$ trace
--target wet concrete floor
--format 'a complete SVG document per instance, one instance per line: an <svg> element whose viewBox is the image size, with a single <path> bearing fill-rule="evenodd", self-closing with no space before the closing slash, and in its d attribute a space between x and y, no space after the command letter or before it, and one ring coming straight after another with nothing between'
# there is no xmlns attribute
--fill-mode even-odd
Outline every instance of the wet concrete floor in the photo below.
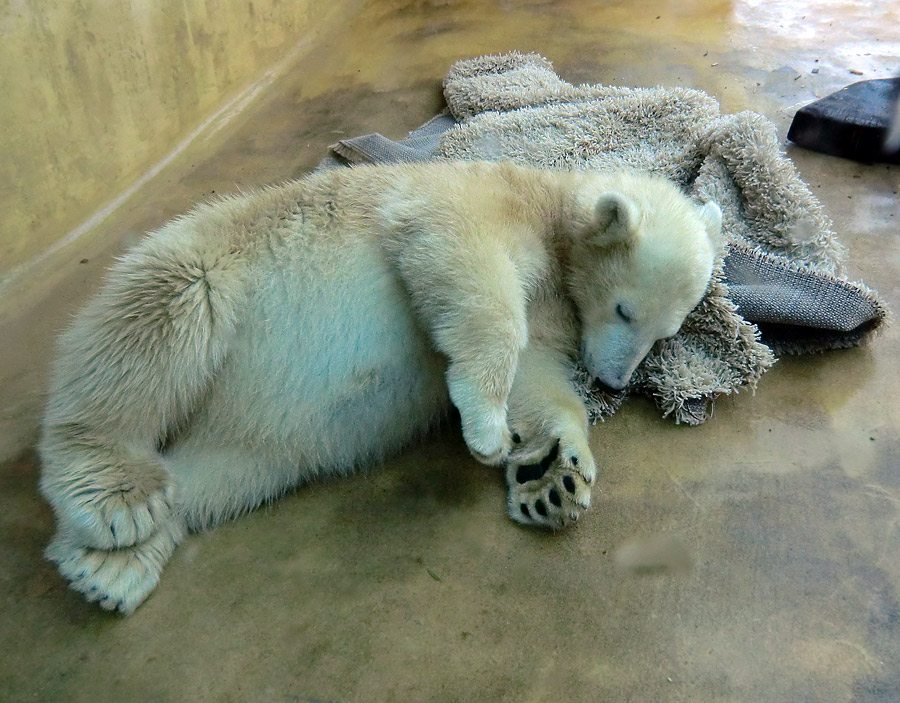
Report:
<svg viewBox="0 0 900 703"><path fill-rule="evenodd" d="M313 486L212 533L189 537L168 567L155 594L129 619L103 613L70 591L40 554L52 531L52 515L36 493L36 461L29 450L0 469L0 575L3 621L0 631L0 700L97 701L777 701L886 703L900 700L900 374L900 332L892 326L868 348L783 360L761 381L758 391L720 400L712 420L697 428L675 427L645 401L633 400L591 435L603 475L590 512L574 529L551 535L517 527L505 517L502 478L470 459L453 426L370 473ZM535 50L551 59L564 80L628 85L682 85L708 90L727 110L754 109L776 121L783 136L796 107L855 80L890 76L900 56L900 16L891 2L782 1L452 2L377 3L319 45L265 95L214 135L201 139L106 221L56 258L37 284L6 294L2 370L6 394L16 398L8 444L32 442L52 333L97 284L104 268L123 245L209 195L298 176L312 168L335 138L373 131L400 138L440 108L440 78L457 58L512 49ZM900 169L865 166L788 147L788 153L829 211L850 254L850 270L900 311ZM687 553L689 568L635 573L616 567L615 553L624 544L661 535L674 539Z"/></svg>

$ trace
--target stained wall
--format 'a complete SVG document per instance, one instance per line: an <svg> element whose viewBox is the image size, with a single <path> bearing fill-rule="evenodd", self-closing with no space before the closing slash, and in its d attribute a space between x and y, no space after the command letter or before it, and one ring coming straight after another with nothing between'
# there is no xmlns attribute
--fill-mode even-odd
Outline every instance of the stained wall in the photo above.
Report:
<svg viewBox="0 0 900 703"><path fill-rule="evenodd" d="M316 0L223 2L211 0L93 0L89 2L65 0L13 0L0 9L0 87L0 261L0 280L47 250L112 201L282 57L310 42L347 3Z"/></svg>

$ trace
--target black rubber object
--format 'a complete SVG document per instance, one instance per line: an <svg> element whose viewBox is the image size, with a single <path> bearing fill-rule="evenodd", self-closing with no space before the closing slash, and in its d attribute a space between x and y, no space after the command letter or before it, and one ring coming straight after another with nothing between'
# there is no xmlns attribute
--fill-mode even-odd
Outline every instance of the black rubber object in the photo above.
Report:
<svg viewBox="0 0 900 703"><path fill-rule="evenodd" d="M900 96L900 77L888 79L878 79L859 82L818 100L802 108L796 113L787 136L789 140L800 146L816 151L865 163L900 163L900 148L886 149L885 140L896 112L897 101Z"/></svg>

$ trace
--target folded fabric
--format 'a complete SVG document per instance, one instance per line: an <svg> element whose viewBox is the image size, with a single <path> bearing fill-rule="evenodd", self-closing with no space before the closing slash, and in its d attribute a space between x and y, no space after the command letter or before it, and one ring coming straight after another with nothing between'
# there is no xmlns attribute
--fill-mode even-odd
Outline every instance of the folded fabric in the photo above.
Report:
<svg viewBox="0 0 900 703"><path fill-rule="evenodd" d="M677 336L659 343L637 370L626 393L611 394L594 387L588 373L577 364L572 376L593 421L615 412L630 391L652 396L665 415L690 424L700 424L711 414L714 397L754 387L763 373L775 362L776 354L807 353L859 345L871 339L888 317L888 309L873 290L845 278L843 266L846 254L822 208L781 150L773 123L752 111L722 116L715 100L703 92L680 88L627 88L596 85L574 86L560 79L543 56L514 53L457 61L443 82L448 109L398 143L374 133L333 144L320 169L356 163L390 163L430 159L509 160L547 169L634 169L667 175L698 201L714 200L722 207L725 246L704 299L690 315Z"/></svg>

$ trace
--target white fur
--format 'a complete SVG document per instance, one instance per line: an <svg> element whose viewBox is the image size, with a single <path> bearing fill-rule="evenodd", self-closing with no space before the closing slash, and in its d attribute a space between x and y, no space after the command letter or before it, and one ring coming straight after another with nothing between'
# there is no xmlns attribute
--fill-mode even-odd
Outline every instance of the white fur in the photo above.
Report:
<svg viewBox="0 0 900 703"><path fill-rule="evenodd" d="M696 209L668 182L643 176L551 173L502 164L444 163L339 170L201 207L152 234L114 266L104 286L63 336L43 426L41 489L56 511L59 531L46 552L74 588L105 607L129 613L149 594L186 529L207 529L273 499L303 481L373 463L425 433L453 402L460 413L464 438L479 461L507 466L510 516L523 523L557 527L576 519L588 505L596 468L588 446L585 410L568 380L569 363L582 347L589 367L606 382L626 380L653 338L673 333L703 293L712 265L714 209ZM628 305L635 319L630 333L609 325L617 304Z"/></svg>

